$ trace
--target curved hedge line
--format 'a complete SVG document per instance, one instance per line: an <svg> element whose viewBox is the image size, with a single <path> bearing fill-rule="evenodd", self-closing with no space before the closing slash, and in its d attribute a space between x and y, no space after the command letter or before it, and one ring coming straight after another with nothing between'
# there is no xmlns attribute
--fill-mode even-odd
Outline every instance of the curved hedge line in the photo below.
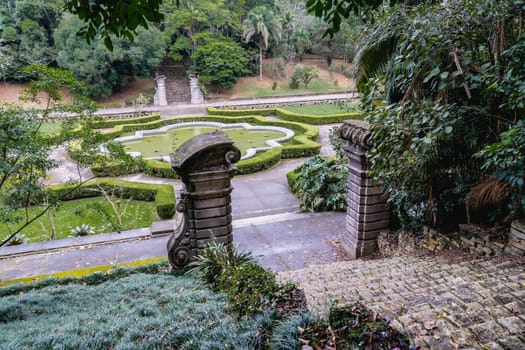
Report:
<svg viewBox="0 0 525 350"><path fill-rule="evenodd" d="M313 156L319 153L321 145L315 141L319 135L319 128L300 123L280 120L269 120L261 116L253 115L243 116L201 116L181 117L151 121L141 124L137 123L120 125L115 126L112 130L104 133L108 141L121 136L125 133L159 128L171 124L184 122L209 121L225 123L238 123L245 122L254 125L263 125L284 127L294 131L296 135L281 147L274 148L258 153L252 158L241 161L237 164L239 174L247 174L271 167L279 162L281 158L292 158ZM168 163L152 160L144 160L141 167L135 170L154 176L166 178L177 178L178 176ZM117 163L91 166L94 175L101 177L122 175L130 173L130 169L123 164Z"/></svg>
<svg viewBox="0 0 525 350"><path fill-rule="evenodd" d="M154 121L160 119L160 113L153 113L150 115L141 117L131 118L105 119L95 121L92 126L94 129L111 128L120 125L128 124L133 123L144 123Z"/></svg>
<svg viewBox="0 0 525 350"><path fill-rule="evenodd" d="M339 123L349 119L362 119L363 116L361 112L352 112L336 114L322 115L309 115L292 112L282 108L249 109L239 110L217 109L213 107L208 107L207 110L210 115L234 116L257 115L266 116L275 115L284 120L303 123L313 125L317 125Z"/></svg>
<svg viewBox="0 0 525 350"><path fill-rule="evenodd" d="M75 185L69 184L52 185L48 187L50 196L55 199L66 201L83 198L100 196L100 192L94 191L100 186L106 190L112 190L116 188L122 192L118 193L124 198L131 198L135 200L154 201L158 215L162 219L171 219L175 213L175 195L173 186L160 184L149 184L136 182L132 182L118 179L98 179L81 185L75 189Z"/></svg>

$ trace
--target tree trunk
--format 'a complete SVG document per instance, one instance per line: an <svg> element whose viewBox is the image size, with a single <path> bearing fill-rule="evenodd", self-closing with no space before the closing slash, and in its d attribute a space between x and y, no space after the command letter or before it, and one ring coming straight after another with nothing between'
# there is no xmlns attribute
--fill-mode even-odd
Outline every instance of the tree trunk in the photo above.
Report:
<svg viewBox="0 0 525 350"><path fill-rule="evenodd" d="M259 80L262 81L263 75L263 60L262 51L262 47L260 44L259 49Z"/></svg>

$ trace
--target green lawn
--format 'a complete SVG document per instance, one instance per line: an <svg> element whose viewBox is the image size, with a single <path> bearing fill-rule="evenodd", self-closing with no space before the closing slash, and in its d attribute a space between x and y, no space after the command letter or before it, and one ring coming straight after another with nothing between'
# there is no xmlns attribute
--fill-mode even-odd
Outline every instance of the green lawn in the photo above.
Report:
<svg viewBox="0 0 525 350"><path fill-rule="evenodd" d="M58 121L54 122L46 122L42 123L42 124L39 131L44 134L49 135L55 134L59 132L61 128L62 122Z"/></svg>
<svg viewBox="0 0 525 350"><path fill-rule="evenodd" d="M261 86L256 84L244 86L243 90L239 92L239 97L254 97L277 96L281 96L303 94L329 93L332 92L340 92L349 91L348 87L337 86L332 82L328 82L322 79L316 78L311 81L307 89L301 84L298 90L289 88L288 83L279 83L275 91L270 88L272 87Z"/></svg>
<svg viewBox="0 0 525 350"><path fill-rule="evenodd" d="M318 104L314 105L292 106L286 106L282 108L291 112L302 114L313 115L326 115L339 114L356 111L358 110L358 106L355 104L349 104Z"/></svg>
<svg viewBox="0 0 525 350"><path fill-rule="evenodd" d="M71 229L83 224L87 224L94 228L95 234L100 233L106 233L115 231L109 220L102 214L93 207L100 206L109 213L113 213L108 202L103 197L95 197L62 202L61 207L51 209L52 219L55 225L57 239L71 237ZM153 221L159 220L154 202L138 201L129 201L129 205L122 216L123 230L136 228L149 227ZM27 227L22 232L31 243L48 240L51 233L49 216L45 214ZM30 218L42 211L40 207L29 207ZM4 237L8 232L6 225L0 223L0 237ZM124 199L120 204L122 209L128 201ZM20 217L25 213L21 209L16 215Z"/></svg>
<svg viewBox="0 0 525 350"><path fill-rule="evenodd" d="M143 157L147 158L167 155L175 150L184 142L196 135L217 130L213 127L191 127L189 128L181 128L175 129L165 134L148 136L139 141L132 141L123 143L126 151L131 152L140 152ZM236 146L240 149L243 156L248 148L259 147L266 147L265 141L284 137L284 133L272 131L249 131L242 128L236 129L222 129L234 142Z"/></svg>

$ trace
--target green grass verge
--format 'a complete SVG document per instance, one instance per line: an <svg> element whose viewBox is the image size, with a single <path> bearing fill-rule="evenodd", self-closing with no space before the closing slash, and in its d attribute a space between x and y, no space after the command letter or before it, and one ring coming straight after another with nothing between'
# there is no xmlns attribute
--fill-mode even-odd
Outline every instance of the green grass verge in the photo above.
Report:
<svg viewBox="0 0 525 350"><path fill-rule="evenodd" d="M51 279L54 280L60 279L60 280L72 278L78 279L97 273L102 273L110 275L114 269L121 267L137 267L167 262L167 258L152 258L148 259L145 259L128 262L124 262L111 265L104 265L71 270L28 277L20 278L9 280L0 281L0 288L1 288L13 285L26 285L31 284L34 286L42 281ZM20 286L17 288L24 288Z"/></svg>
<svg viewBox="0 0 525 350"><path fill-rule="evenodd" d="M60 239L70 237L72 229L82 224L87 224L92 227L95 233L103 233L115 231L108 221L108 220L95 209L95 207L101 207L108 213L114 214L110 204L106 199L100 197L64 201L58 208L51 208L49 214L44 215L26 227L21 232L28 239L29 243L32 243L49 240L51 233L51 221L54 223L56 239ZM127 206L126 211L122 213L123 230L146 227L151 226L152 222L159 220L154 202L121 200L121 207ZM43 207L39 206L27 208L31 219L42 211ZM18 209L12 216L23 218L25 213L25 209ZM0 232L8 232L8 227L4 224L0 222Z"/></svg>
<svg viewBox="0 0 525 350"><path fill-rule="evenodd" d="M320 116L325 115L341 114L353 112L358 112L358 105L356 104L326 103L324 104L303 105L297 106L286 106L281 109L283 109L297 114L314 115Z"/></svg>

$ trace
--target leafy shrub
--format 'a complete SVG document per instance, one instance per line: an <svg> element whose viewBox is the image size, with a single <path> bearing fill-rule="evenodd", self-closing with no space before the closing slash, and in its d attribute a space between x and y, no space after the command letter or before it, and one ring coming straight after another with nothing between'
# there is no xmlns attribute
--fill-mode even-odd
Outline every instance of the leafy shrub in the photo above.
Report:
<svg viewBox="0 0 525 350"><path fill-rule="evenodd" d="M275 294L278 288L275 278L275 274L273 272L266 270L254 262L246 262L236 267L230 266L225 270L221 277L220 285L227 290L228 296L228 301L233 310L240 315L251 315L265 312L270 308Z"/></svg>
<svg viewBox="0 0 525 350"><path fill-rule="evenodd" d="M327 158L319 156L315 156L307 161L294 171L296 176L289 176L290 186L291 190L301 200L300 211L346 210L346 203L348 176L348 171L345 162L337 158Z"/></svg>
<svg viewBox="0 0 525 350"><path fill-rule="evenodd" d="M300 81L298 77L292 76L291 77L289 83L289 88L294 89L298 89L299 87Z"/></svg>
<svg viewBox="0 0 525 350"><path fill-rule="evenodd" d="M212 242L201 251L201 252L189 265L189 273L211 285L215 289L219 289L219 283L224 279L223 274L234 269L242 264L255 261L250 252L243 252L239 253L235 248L230 245L225 245L220 243Z"/></svg>
<svg viewBox="0 0 525 350"><path fill-rule="evenodd" d="M329 141L336 155L339 159L344 159L345 157L344 150L344 146L346 146L348 142L340 137L339 134L339 129L341 129L337 126L335 126L329 129Z"/></svg>
<svg viewBox="0 0 525 350"><path fill-rule="evenodd" d="M277 89L278 85L278 83L274 81L272 84L272 91L275 91Z"/></svg>
<svg viewBox="0 0 525 350"><path fill-rule="evenodd" d="M506 131L500 134L500 141L487 146L476 155L484 159L483 168L494 171L499 181L507 183L513 191L512 195L513 197L512 212L514 217L523 217L525 213L525 120L521 120Z"/></svg>
<svg viewBox="0 0 525 350"><path fill-rule="evenodd" d="M71 230L72 237L73 236L84 236L91 235L95 233L93 228L89 225L87 224L83 224L81 225L76 227Z"/></svg>
<svg viewBox="0 0 525 350"><path fill-rule="evenodd" d="M307 66L297 65L294 69L291 77L291 81L297 82L297 89L300 81L304 84L305 89L307 89L309 84L313 78L319 78L319 72L317 66ZM292 86L289 87L292 88Z"/></svg>

